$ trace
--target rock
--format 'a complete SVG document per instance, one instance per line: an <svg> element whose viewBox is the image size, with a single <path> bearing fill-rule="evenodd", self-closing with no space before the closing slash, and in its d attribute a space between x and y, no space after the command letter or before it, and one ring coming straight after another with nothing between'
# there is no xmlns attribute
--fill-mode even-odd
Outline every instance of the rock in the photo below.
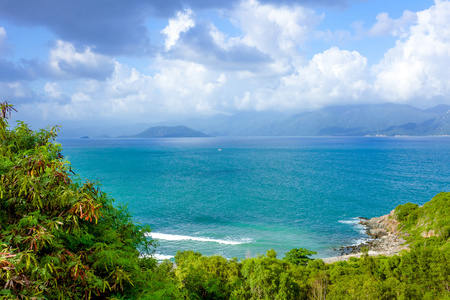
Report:
<svg viewBox="0 0 450 300"><path fill-rule="evenodd" d="M428 238L432 236L437 236L435 232L433 231L435 230L431 230L427 232L427 231L422 232L421 235L422 237L427 238Z"/></svg>
<svg viewBox="0 0 450 300"><path fill-rule="evenodd" d="M388 235L387 231L383 229L375 228L377 229L369 229L367 233L368 233L368 235L376 238L380 238Z"/></svg>
<svg viewBox="0 0 450 300"><path fill-rule="evenodd" d="M340 257L329 258L323 260L327 263L330 263L334 261L340 261L347 260L351 257L359 257L362 255L361 250L362 247L369 247L369 255L393 255L398 253L403 250L409 250L409 245L405 244L407 241L400 237L400 232L398 228L399 223L395 218L395 210L393 210L387 215L386 215L369 219L359 217L360 221L359 224L366 226L366 232L370 239L363 243L358 245L343 246L335 250L340 252ZM422 235L435 235L434 231L425 232ZM401 235L410 236L406 232Z"/></svg>

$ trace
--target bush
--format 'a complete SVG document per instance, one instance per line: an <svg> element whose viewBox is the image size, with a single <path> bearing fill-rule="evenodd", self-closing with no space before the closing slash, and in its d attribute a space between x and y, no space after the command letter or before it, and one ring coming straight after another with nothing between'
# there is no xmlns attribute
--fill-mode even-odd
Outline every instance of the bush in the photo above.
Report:
<svg viewBox="0 0 450 300"><path fill-rule="evenodd" d="M398 221L403 222L408 221L411 215L412 217L413 218L418 216L415 213L419 206L415 204L409 202L401 205L398 205L395 209L396 216ZM412 220L410 221L414 221L416 220Z"/></svg>
<svg viewBox="0 0 450 300"><path fill-rule="evenodd" d="M150 232L150 227L134 225L126 207L113 205L113 200L100 190L96 182L83 182L73 175L70 164L61 154L61 146L55 142L57 128L34 131L21 121L14 129L10 129L7 120L13 107L5 101L1 105L0 132L1 141L0 154L0 285L3 289L0 294L7 298L38 299L81 299L136 296L148 287L147 278L150 271L156 268L156 261L151 258L139 259L141 254L150 255L153 250L152 241L146 238L146 233Z"/></svg>

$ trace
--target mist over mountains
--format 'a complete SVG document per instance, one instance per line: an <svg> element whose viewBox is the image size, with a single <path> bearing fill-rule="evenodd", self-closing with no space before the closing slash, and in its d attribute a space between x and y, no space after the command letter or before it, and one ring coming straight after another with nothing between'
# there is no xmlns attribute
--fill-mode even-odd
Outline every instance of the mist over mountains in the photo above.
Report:
<svg viewBox="0 0 450 300"><path fill-rule="evenodd" d="M172 121L154 124L150 123L131 124L124 126L90 126L90 128L63 129L60 136L65 137L78 137L86 135L93 137L107 136L114 137L125 135L137 135L146 130L158 126L185 126L193 130L202 132L210 136L331 136L400 135L424 136L431 135L450 135L450 105L441 105L428 109L420 109L407 105L387 103L387 104L334 106L325 108L315 111L289 115L281 113L267 112L242 112L229 116L220 114L205 118L195 118L182 121Z"/></svg>
<svg viewBox="0 0 450 300"><path fill-rule="evenodd" d="M156 127L151 127L140 133L130 137L135 138L150 138L173 137L208 137L208 135L198 131L193 130L184 126L170 126L172 127L164 126L158 126Z"/></svg>

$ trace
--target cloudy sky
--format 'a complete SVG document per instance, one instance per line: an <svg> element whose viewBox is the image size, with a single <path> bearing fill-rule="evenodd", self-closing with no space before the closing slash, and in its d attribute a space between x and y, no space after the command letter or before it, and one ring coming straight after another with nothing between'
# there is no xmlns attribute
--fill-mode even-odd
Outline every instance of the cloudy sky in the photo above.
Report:
<svg viewBox="0 0 450 300"><path fill-rule="evenodd" d="M83 123L93 121L124 123L135 122L157 122L166 120L213 115L219 113L231 114L240 111L278 111L291 113L312 110L331 105L394 102L426 108L442 103L450 104L450 1L408 0L229 0L225 1L197 0L77 0L1 0L0 5L0 100L9 99L19 111L18 117L30 123L56 124L69 121Z"/></svg>

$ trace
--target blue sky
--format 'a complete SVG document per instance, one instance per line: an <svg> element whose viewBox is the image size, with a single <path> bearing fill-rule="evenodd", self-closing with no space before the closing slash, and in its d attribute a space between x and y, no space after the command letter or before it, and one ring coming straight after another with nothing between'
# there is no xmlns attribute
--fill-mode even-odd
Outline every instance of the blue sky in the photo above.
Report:
<svg viewBox="0 0 450 300"><path fill-rule="evenodd" d="M450 104L450 1L324 0L230 0L226 1L192 0L137 1L63 0L1 0L0 5L0 99L9 99L19 111L17 117L33 124L93 123L98 122L120 124L142 122L152 123L169 120L208 116L220 113L229 114L242 111L278 111L292 113L313 110L332 105L394 102L425 108L440 104Z"/></svg>

